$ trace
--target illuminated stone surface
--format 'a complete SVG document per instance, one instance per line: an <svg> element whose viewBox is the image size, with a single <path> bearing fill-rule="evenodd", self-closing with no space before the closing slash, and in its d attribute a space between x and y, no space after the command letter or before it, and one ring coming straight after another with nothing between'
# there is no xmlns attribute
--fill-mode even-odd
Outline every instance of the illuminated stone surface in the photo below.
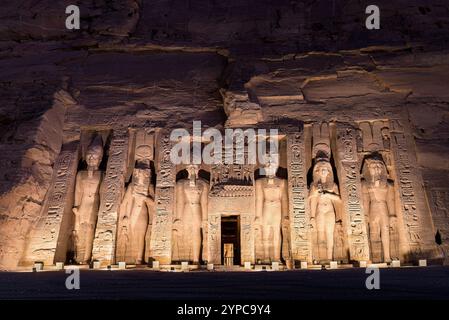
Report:
<svg viewBox="0 0 449 320"><path fill-rule="evenodd" d="M276 232L282 234L280 252L266 258L257 226L255 188L259 166L200 166L201 179L210 178L206 222L201 224L201 253L189 253L189 260L222 264L221 229L226 217L233 216L239 223L240 263L274 259L312 262L319 250L314 241L308 198L312 181L307 175L319 150L333 155L331 163L342 204L341 225L334 226L333 259L341 261L388 261L388 248L392 259L417 264L419 259L442 261L449 256L449 121L447 79L449 72L449 54L444 45L448 40L447 28L449 4L433 0L423 9L421 1L410 1L398 10L390 0L376 3L382 8L382 33L363 28L364 8L357 0L344 5L332 2L278 1L261 6L256 0L246 4L161 1L145 7L132 0L113 0L108 7L90 3L81 8L83 19L80 32L64 29L66 1L57 2L45 0L36 5L26 0L18 10L14 2L0 5L1 60L0 101L0 269L11 270L43 260L44 266L63 261L87 263L96 258L104 266L118 262L117 257L131 242L127 262L149 262L156 259L163 265L171 263L173 256L173 239L176 187L185 168L171 165L166 156L171 147L166 138L172 128L190 127L193 120L201 120L204 127L276 128L280 130L280 162L279 179L286 180L288 199L288 219ZM86 235L86 249L80 247L72 208L77 207L77 178L87 171L86 154L94 136L101 136L105 153L97 171L104 174L98 195L99 206L93 239ZM374 153L381 154L385 165L388 195L394 203L394 216L389 209L388 240L381 232L371 236L370 210L364 202L372 204L386 188L366 192L366 182L360 175L364 159ZM145 195L151 203L143 214L136 209L121 209L125 194L131 192L133 170L144 166L155 178ZM127 214L138 217L139 228L122 228L120 221ZM331 257L326 245L326 261Z"/></svg>

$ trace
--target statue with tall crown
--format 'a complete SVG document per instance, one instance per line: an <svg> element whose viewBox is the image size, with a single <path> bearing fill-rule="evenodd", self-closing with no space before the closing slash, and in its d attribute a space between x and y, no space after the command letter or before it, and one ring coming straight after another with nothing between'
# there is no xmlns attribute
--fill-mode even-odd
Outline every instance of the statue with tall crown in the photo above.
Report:
<svg viewBox="0 0 449 320"><path fill-rule="evenodd" d="M364 209L369 231L371 252L373 262L391 262L390 231L391 224L395 226L396 222L394 187L393 182L388 179L387 169L382 157L379 153L373 153L365 159L362 171L363 176L362 183L362 192Z"/></svg>
<svg viewBox="0 0 449 320"><path fill-rule="evenodd" d="M87 170L78 171L76 178L74 204L72 210L74 214L74 223L73 234L75 254L75 261L80 264L85 264L90 262L95 231L100 201L100 188L103 177L103 172L98 169L103 157L103 144L101 136L96 135L87 149L86 156Z"/></svg>
<svg viewBox="0 0 449 320"><path fill-rule="evenodd" d="M145 243L146 233L150 231L149 225L151 225L155 212L154 200L150 195L151 171L149 167L137 167L133 169L132 181L126 191L120 207L120 215L118 225L119 232L117 242L116 260L134 264L142 264L144 260L145 247L150 245Z"/></svg>
<svg viewBox="0 0 449 320"><path fill-rule="evenodd" d="M338 187L334 181L334 177L332 167L327 155L319 153L316 158L315 164L313 168L313 180L310 187L309 198L311 224L314 230L313 231L317 250L314 254L314 259L318 261L330 261L334 259L334 241L336 224L342 224L342 211L341 200Z"/></svg>
<svg viewBox="0 0 449 320"><path fill-rule="evenodd" d="M287 181L276 176L278 165L278 155L271 155L263 169L265 176L256 180L255 185L256 191L255 195L256 199L256 223L262 231L263 261L275 261L279 262L281 258L282 238L282 228L283 222L288 220L288 202Z"/></svg>
<svg viewBox="0 0 449 320"><path fill-rule="evenodd" d="M202 179L198 175L199 169L197 165L193 164L187 166L188 178L180 180L176 183L175 194L176 201L175 216L173 226L173 247L174 255L178 260L191 261L196 264L200 262L202 239L206 233L209 183ZM203 255L203 260L208 260Z"/></svg>

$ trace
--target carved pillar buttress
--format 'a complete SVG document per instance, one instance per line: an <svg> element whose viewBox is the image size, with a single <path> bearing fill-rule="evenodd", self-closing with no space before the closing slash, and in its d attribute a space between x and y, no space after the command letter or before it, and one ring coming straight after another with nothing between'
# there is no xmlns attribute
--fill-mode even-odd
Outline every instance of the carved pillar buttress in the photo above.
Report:
<svg viewBox="0 0 449 320"><path fill-rule="evenodd" d="M358 160L356 138L356 128L348 124L337 123L336 128L336 164L338 172L340 187L340 192L344 208L344 212L347 216L348 226L348 240L351 260L360 261L368 261L370 256L369 253L369 246L364 213L362 205L361 189L360 170Z"/></svg>
<svg viewBox="0 0 449 320"><path fill-rule="evenodd" d="M109 150L109 156L105 176L101 187L100 204L93 246L92 255L92 260L99 260L102 266L105 266L115 262L115 250L118 213L124 191L125 179L128 162L128 150L129 138L128 131L123 128L118 130L114 130Z"/></svg>
<svg viewBox="0 0 449 320"><path fill-rule="evenodd" d="M429 197L431 207L432 211L432 216L434 224L436 234L437 230L441 241L440 244L440 254L445 259L444 263L449 265L449 197L449 188L429 187L428 186L427 190Z"/></svg>
<svg viewBox="0 0 449 320"><path fill-rule="evenodd" d="M432 219L426 201L421 173L419 172L413 138L411 134L411 130L406 123L406 121L398 120L392 120L390 123L391 145L395 172L395 179L398 185L397 190L400 201L399 206L403 217L405 233L405 243L401 245L401 252L406 260L413 260L422 257L433 257L436 253L436 249Z"/></svg>
<svg viewBox="0 0 449 320"><path fill-rule="evenodd" d="M50 265L56 262L65 262L68 238L70 234L69 228L72 218L72 209L74 187L79 155L79 142L75 142L63 146L54 166L52 181L44 207L40 218L35 229L31 233L28 244L22 263L27 264L40 261L47 265Z"/></svg>
<svg viewBox="0 0 449 320"><path fill-rule="evenodd" d="M162 264L171 264L171 249L172 227L175 199L174 194L176 175L175 165L170 161L170 154L173 143L171 142L169 133L161 132L157 136L156 149L157 158L156 169L156 173L157 177L155 195L156 211L152 227L150 246L150 257L158 261Z"/></svg>
<svg viewBox="0 0 449 320"><path fill-rule="evenodd" d="M307 198L308 194L307 185L307 169L305 165L305 151L304 132L287 133L287 159L288 181L289 215L291 235L291 251L293 259L312 262L311 240L309 227L310 223L309 219Z"/></svg>

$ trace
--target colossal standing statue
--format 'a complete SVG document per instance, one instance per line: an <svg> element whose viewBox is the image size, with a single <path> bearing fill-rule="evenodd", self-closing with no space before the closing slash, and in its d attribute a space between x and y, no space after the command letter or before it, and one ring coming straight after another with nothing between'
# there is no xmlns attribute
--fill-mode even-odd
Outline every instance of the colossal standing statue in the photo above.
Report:
<svg viewBox="0 0 449 320"><path fill-rule="evenodd" d="M369 231L372 257L374 262L380 262L383 252L383 262L391 262L390 247L390 224L395 225L396 216L395 211L394 188L393 183L388 180L387 170L384 162L380 154L375 153L365 159L362 172L363 174L362 185L363 203Z"/></svg>
<svg viewBox="0 0 449 320"><path fill-rule="evenodd" d="M333 260L334 256L334 240L336 223L341 224L342 220L341 199L339 193L338 187L335 183L331 165L327 158L318 158L313 170L313 181L310 188L309 200L311 213L310 218L312 227L314 228L315 237L318 251L314 258L319 261L326 260Z"/></svg>
<svg viewBox="0 0 449 320"><path fill-rule="evenodd" d="M281 230L282 224L288 220L288 204L287 181L283 179L276 177L276 172L278 168L277 162L273 161L269 161L265 167L265 177L256 180L255 184L256 190L256 219L255 224L259 226L262 232L262 242L264 255L263 260L280 261L281 255Z"/></svg>
<svg viewBox="0 0 449 320"><path fill-rule="evenodd" d="M87 170L79 171L76 177L75 195L73 211L75 220L74 225L73 234L75 253L75 261L78 263L89 263L91 257L93 241L99 208L100 196L100 187L103 177L103 173L98 169L103 157L103 146L101 136L96 136L87 149L86 156Z"/></svg>
<svg viewBox="0 0 449 320"><path fill-rule="evenodd" d="M120 207L119 231L117 242L117 246L116 261L124 261L128 263L142 264L144 261L144 256L145 246L150 244L145 244L145 240L148 227L152 222L155 212L154 200L150 196L150 190L151 172L149 168L135 168L133 171L132 181L126 191Z"/></svg>
<svg viewBox="0 0 449 320"><path fill-rule="evenodd" d="M207 205L209 188L209 184L198 177L198 165L190 165L186 167L188 174L188 179L181 180L176 183L175 194L176 204L174 224L174 245L175 255L181 260L189 260L195 263L199 263L200 259L202 231L204 235L207 223Z"/></svg>

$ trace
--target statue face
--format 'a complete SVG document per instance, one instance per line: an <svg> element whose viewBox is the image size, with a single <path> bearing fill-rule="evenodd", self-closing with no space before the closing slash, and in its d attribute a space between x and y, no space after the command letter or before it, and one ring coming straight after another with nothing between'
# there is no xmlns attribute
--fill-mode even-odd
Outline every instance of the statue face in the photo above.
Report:
<svg viewBox="0 0 449 320"><path fill-rule="evenodd" d="M313 180L316 182L326 183L329 182L333 182L333 175L331 166L329 162L325 161L320 161L315 164L313 176Z"/></svg>
<svg viewBox="0 0 449 320"><path fill-rule="evenodd" d="M329 176L329 171L327 167L325 166L320 166L319 170L319 174L320 178L322 181L326 181L328 176Z"/></svg>
<svg viewBox="0 0 449 320"><path fill-rule="evenodd" d="M369 173L375 180L379 179L382 175L384 170L384 165L381 163L377 161L375 162L370 163L368 167Z"/></svg>
<svg viewBox="0 0 449 320"><path fill-rule="evenodd" d="M198 175L198 173L199 169L197 165L190 165L186 167L186 169L188 173L189 177L195 177L195 179Z"/></svg>
<svg viewBox="0 0 449 320"><path fill-rule="evenodd" d="M269 163L265 168L265 170L266 176L270 177L274 177L276 174L276 173L278 166L274 163Z"/></svg>
<svg viewBox="0 0 449 320"><path fill-rule="evenodd" d="M264 169L264 173L266 177L272 178L276 176L276 173L279 166L278 163L279 160L278 155L274 154L276 155L270 155L267 160L268 160L263 169Z"/></svg>
<svg viewBox="0 0 449 320"><path fill-rule="evenodd" d="M86 161L89 167L98 168L102 159L102 154L99 150L93 149L89 149L87 152L86 157Z"/></svg>
<svg viewBox="0 0 449 320"><path fill-rule="evenodd" d="M150 176L150 172L149 170L139 169L134 169L133 174L133 183L136 185L147 185L149 184Z"/></svg>

